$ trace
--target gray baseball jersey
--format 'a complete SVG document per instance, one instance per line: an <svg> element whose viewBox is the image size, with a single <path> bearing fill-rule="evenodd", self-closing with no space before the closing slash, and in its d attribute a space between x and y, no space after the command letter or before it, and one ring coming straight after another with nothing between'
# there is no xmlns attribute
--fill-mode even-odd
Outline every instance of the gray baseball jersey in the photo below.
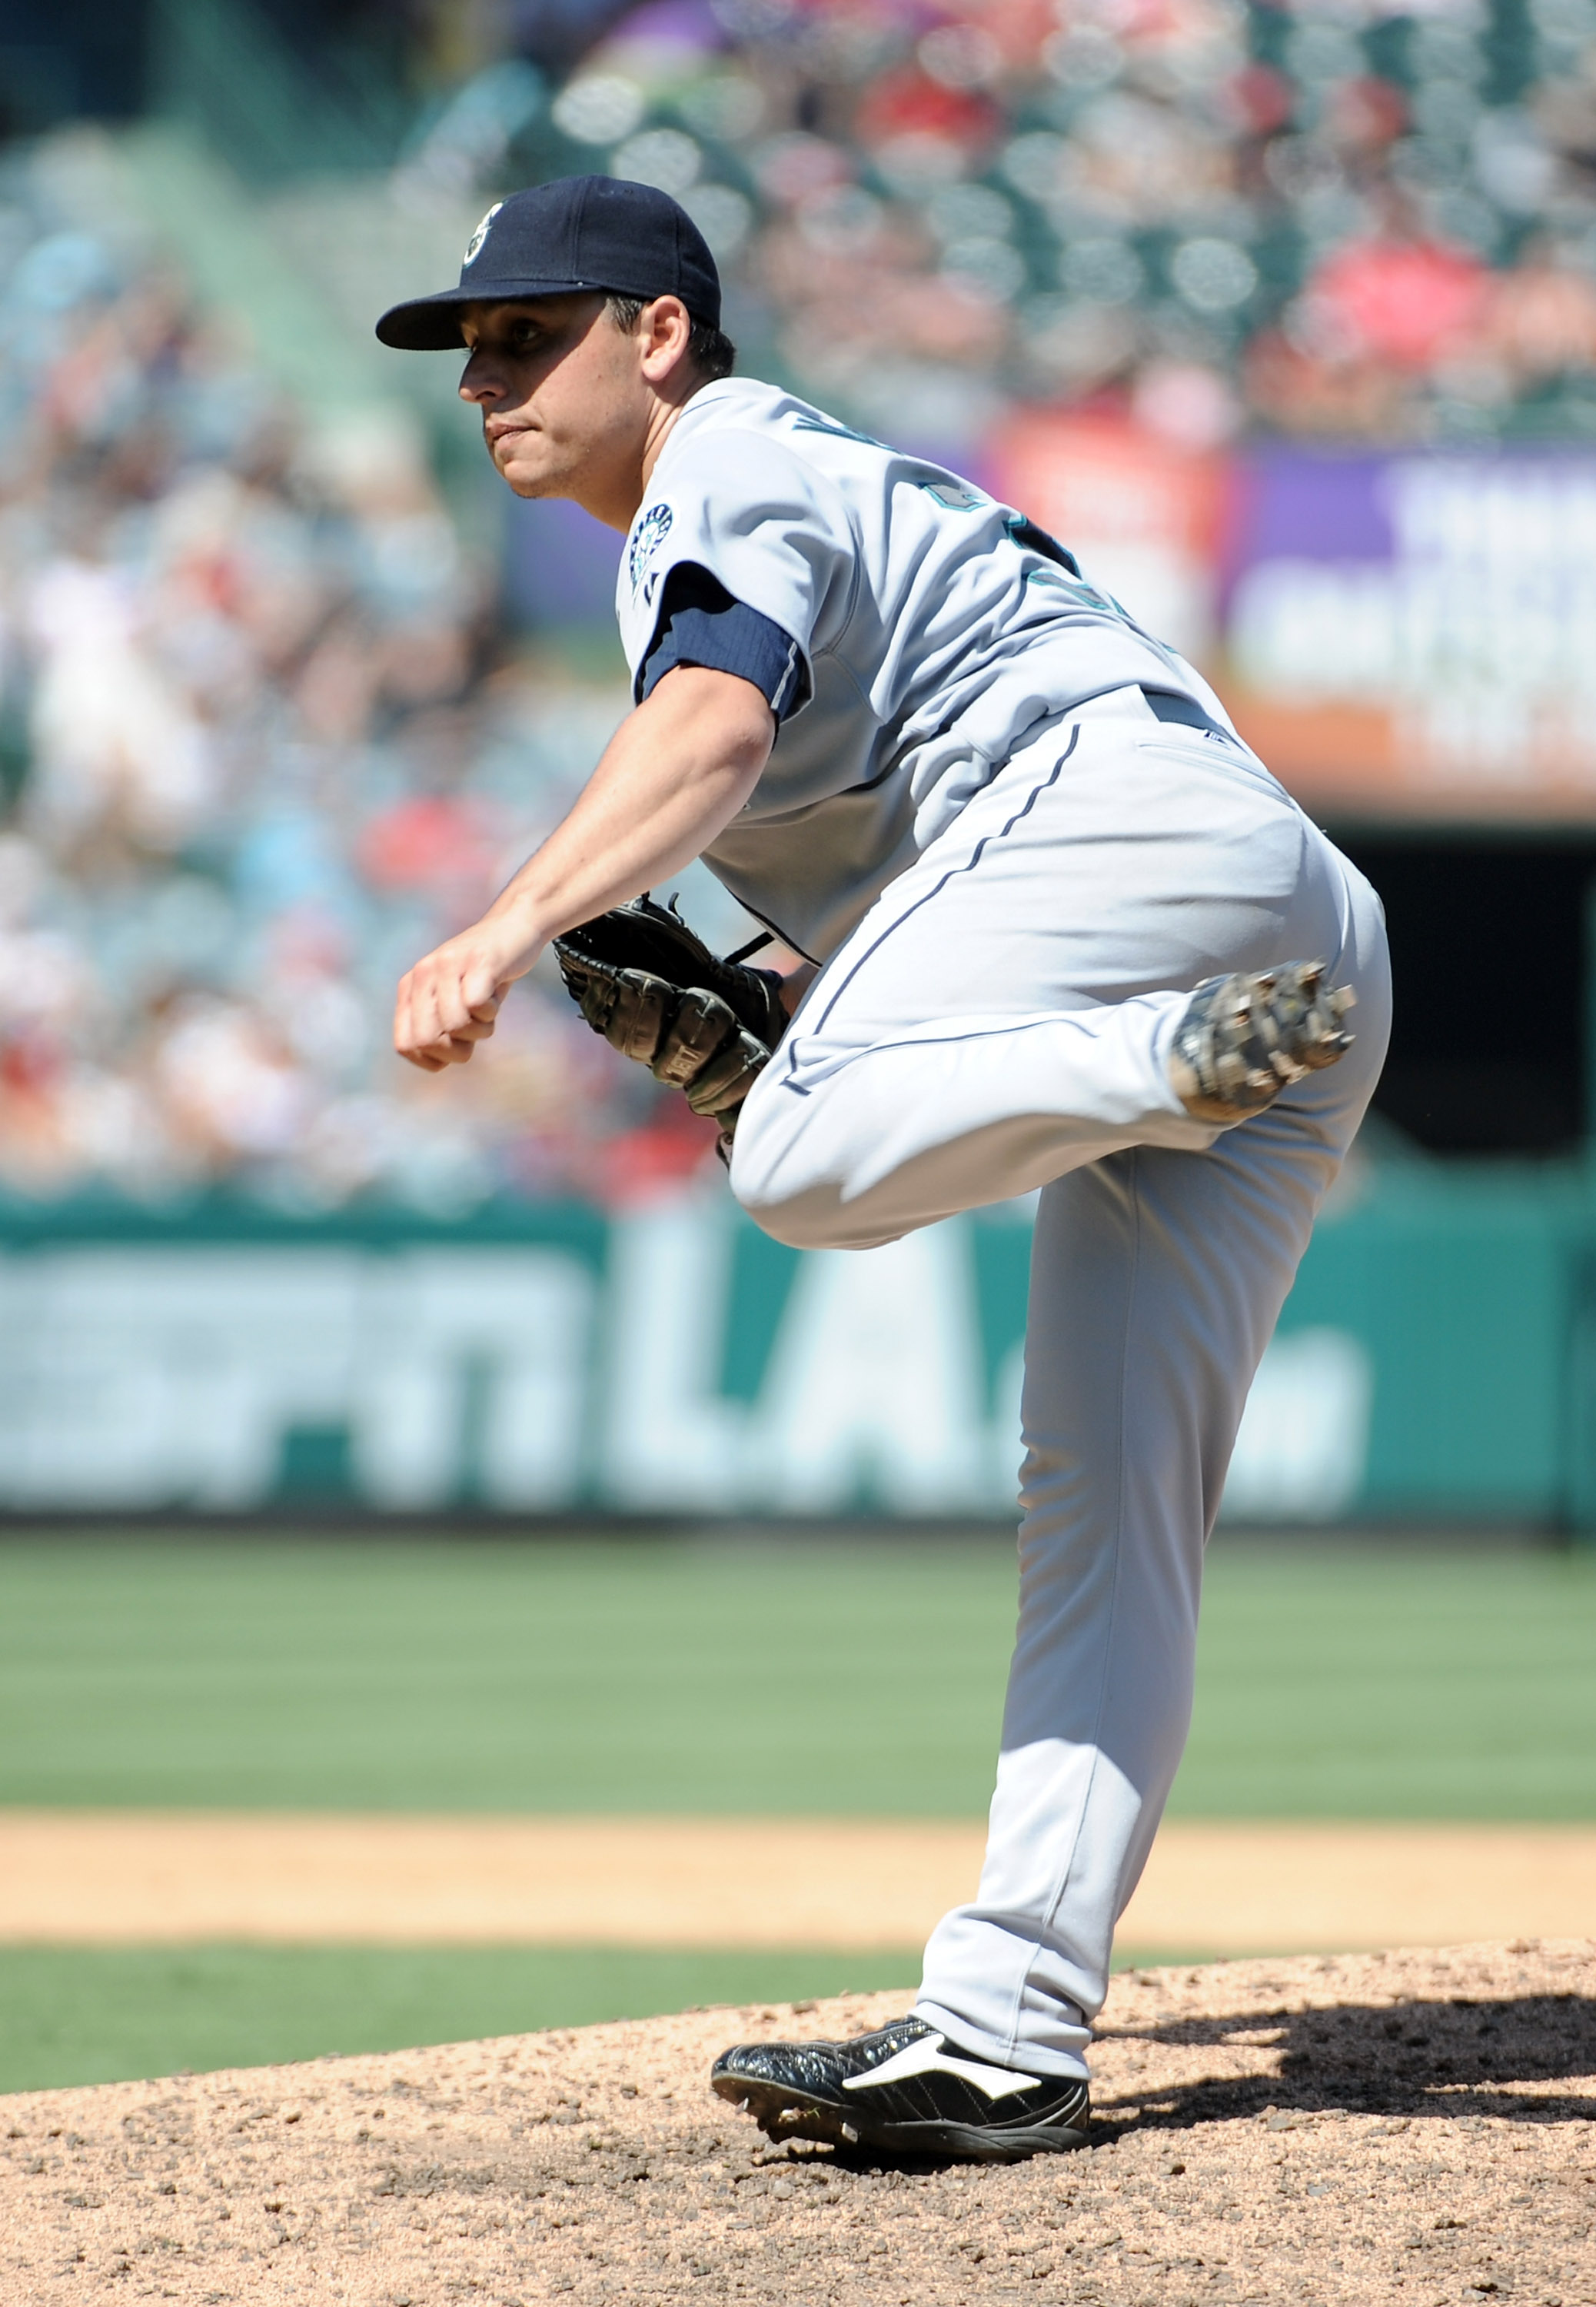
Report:
<svg viewBox="0 0 1596 2307"><path fill-rule="evenodd" d="M866 438L772 385L734 377L702 388L678 416L626 542L616 594L622 639L639 689L672 571L696 567L786 635L791 655L773 699L781 723L769 763L748 804L705 853L705 862L744 905L812 958L832 955L888 884L924 852L1041 720L1130 683L1190 696L1221 720L1224 710L1199 675L1082 576L1023 515L941 467Z"/></svg>

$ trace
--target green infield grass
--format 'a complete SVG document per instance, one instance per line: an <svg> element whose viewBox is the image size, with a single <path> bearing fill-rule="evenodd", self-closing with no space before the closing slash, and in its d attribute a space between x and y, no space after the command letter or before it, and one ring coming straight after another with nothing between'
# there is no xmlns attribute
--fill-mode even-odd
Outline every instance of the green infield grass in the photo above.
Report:
<svg viewBox="0 0 1596 2307"><path fill-rule="evenodd" d="M977 1815L987 1802L1014 1608L1012 1554L1001 1542L817 1538L784 1543L252 1539L90 1541L66 1537L0 1542L0 1802L11 1805ZM1488 1551L1327 1539L1319 1544L1220 1542L1210 1564L1193 1735L1172 1807L1186 1815L1531 1820L1596 1819L1596 1560L1528 1549Z"/></svg>
<svg viewBox="0 0 1596 2307"><path fill-rule="evenodd" d="M798 1951L669 1951L622 1949L269 1947L230 1945L106 1949L0 1948L0 2093L407 2047L670 2012L705 2005L786 2003L837 1993L914 1987L919 1977L919 1951L845 1955ZM1199 1960L1201 1956L1133 1950L1116 1957L1116 1965Z"/></svg>
<svg viewBox="0 0 1596 2307"><path fill-rule="evenodd" d="M223 1945L129 1949L0 1948L0 2092L393 2049L668 2012L708 2003L763 2003L916 1983L918 1954L848 1956L798 1952L678 1952L607 1949L275 1947Z"/></svg>

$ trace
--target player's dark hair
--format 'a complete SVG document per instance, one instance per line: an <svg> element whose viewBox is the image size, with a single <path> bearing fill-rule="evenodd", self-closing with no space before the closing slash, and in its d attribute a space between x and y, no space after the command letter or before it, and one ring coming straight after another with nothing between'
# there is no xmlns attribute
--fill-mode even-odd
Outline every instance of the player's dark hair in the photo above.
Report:
<svg viewBox="0 0 1596 2307"><path fill-rule="evenodd" d="M688 356L705 381L714 381L732 374L735 366L737 348L722 330L690 316ZM647 300L612 293L606 297L606 312L616 328L627 334L635 328Z"/></svg>

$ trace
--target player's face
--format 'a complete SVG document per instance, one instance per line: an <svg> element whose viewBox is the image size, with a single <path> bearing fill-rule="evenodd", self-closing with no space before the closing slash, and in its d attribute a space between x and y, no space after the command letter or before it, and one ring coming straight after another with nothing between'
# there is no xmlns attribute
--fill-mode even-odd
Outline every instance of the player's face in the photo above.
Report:
<svg viewBox="0 0 1596 2307"><path fill-rule="evenodd" d="M466 308L461 328L470 353L458 391L482 411L485 443L498 470L516 493L526 498L572 497L605 519L624 510L623 528L636 506L619 502L636 490L653 407L638 338L619 330L606 313L602 295L571 295Z"/></svg>

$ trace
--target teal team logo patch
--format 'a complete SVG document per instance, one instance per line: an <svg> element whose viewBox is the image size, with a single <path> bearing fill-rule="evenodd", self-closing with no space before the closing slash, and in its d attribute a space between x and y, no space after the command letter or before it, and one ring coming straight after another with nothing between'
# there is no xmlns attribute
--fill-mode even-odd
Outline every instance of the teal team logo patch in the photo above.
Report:
<svg viewBox="0 0 1596 2307"><path fill-rule="evenodd" d="M674 517L668 503L657 502L642 515L632 539L628 553L628 573L633 591L636 590L643 572L670 529Z"/></svg>

